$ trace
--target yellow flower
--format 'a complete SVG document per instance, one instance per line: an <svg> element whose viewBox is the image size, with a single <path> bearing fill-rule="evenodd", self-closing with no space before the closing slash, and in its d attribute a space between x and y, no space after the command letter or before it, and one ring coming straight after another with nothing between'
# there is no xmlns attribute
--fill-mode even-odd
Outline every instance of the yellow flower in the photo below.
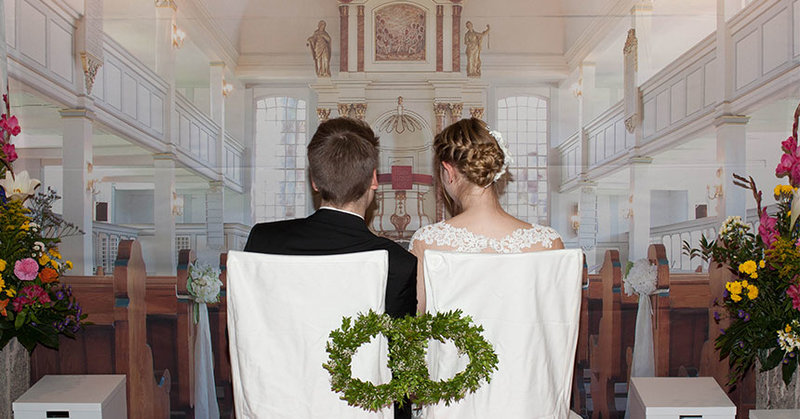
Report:
<svg viewBox="0 0 800 419"><path fill-rule="evenodd" d="M726 289L733 295L737 295L741 293L742 291L742 286L741 282L737 281L733 281L735 282L728 282L726 285Z"/></svg>
<svg viewBox="0 0 800 419"><path fill-rule="evenodd" d="M742 297L740 295L736 294L731 294L731 298L734 302L738 302L742 300Z"/></svg>
<svg viewBox="0 0 800 419"><path fill-rule="evenodd" d="M65 266L67 270L69 270L73 269L73 263L71 261L67 260L65 263Z"/></svg>
<svg viewBox="0 0 800 419"><path fill-rule="evenodd" d="M757 266L756 262L752 260L748 260L743 263L740 264L738 268L739 272L745 273L749 275L757 271Z"/></svg>
<svg viewBox="0 0 800 419"><path fill-rule="evenodd" d="M51 260L49 256L45 253L43 253L41 257L40 257L38 261L41 266L44 266Z"/></svg>
<svg viewBox="0 0 800 419"><path fill-rule="evenodd" d="M8 297L12 297L12 298L16 295L16 291L12 288L10 288L5 291Z"/></svg>
<svg viewBox="0 0 800 419"><path fill-rule="evenodd" d="M742 281L741 280L741 285L743 288L747 288L749 285L748 281L746 280Z"/></svg>
<svg viewBox="0 0 800 419"><path fill-rule="evenodd" d="M783 185L776 185L774 189L774 196L778 196L781 194L782 186Z"/></svg>
<svg viewBox="0 0 800 419"><path fill-rule="evenodd" d="M0 272L4 271L6 269L7 265L6 261L2 259L0 259Z"/></svg>
<svg viewBox="0 0 800 419"><path fill-rule="evenodd" d="M787 324L784 329L785 333L790 333L792 330L791 326L788 324Z"/></svg>
<svg viewBox="0 0 800 419"><path fill-rule="evenodd" d="M761 260L759 263L759 268L765 268L765 260Z"/></svg>
<svg viewBox="0 0 800 419"><path fill-rule="evenodd" d="M20 230L21 229L25 231L28 231L30 227L30 223L26 221L25 223L20 226Z"/></svg>
<svg viewBox="0 0 800 419"><path fill-rule="evenodd" d="M759 292L758 288L754 285L752 285L748 288L749 291L747 297L751 300L757 299Z"/></svg>
<svg viewBox="0 0 800 419"><path fill-rule="evenodd" d="M56 247L49 249L49 252L52 257L57 259L61 259L62 257L62 256L58 250Z"/></svg>
<svg viewBox="0 0 800 419"><path fill-rule="evenodd" d="M774 190L774 195L779 198L782 194L787 196L792 194L795 189L790 185L777 185Z"/></svg>

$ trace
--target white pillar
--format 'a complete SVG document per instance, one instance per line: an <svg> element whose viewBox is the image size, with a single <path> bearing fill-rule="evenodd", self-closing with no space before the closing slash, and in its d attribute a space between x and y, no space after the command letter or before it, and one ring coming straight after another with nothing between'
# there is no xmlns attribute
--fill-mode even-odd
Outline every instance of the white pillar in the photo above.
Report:
<svg viewBox="0 0 800 419"><path fill-rule="evenodd" d="M255 142L256 130L255 118L256 116L254 90L253 88L246 88L244 92L244 140L245 149L242 158L243 185L245 193L244 200L245 217L243 222L248 225L254 224L255 219L255 200L253 194L256 193L255 189L255 160L256 140ZM308 197L312 196L309 192ZM313 207L309 205L309 208Z"/></svg>
<svg viewBox="0 0 800 419"><path fill-rule="evenodd" d="M725 217L738 215L744 219L746 212L746 204L749 198L749 191L733 184L733 173L746 176L746 124L750 118L744 116L730 115L725 115L717 118L715 122L716 130L717 161L721 170L722 196L717 198L717 207L718 215Z"/></svg>
<svg viewBox="0 0 800 419"><path fill-rule="evenodd" d="M63 179L62 197L63 201L63 215L65 219L79 227L86 234L64 238L60 246L60 250L65 257L73 262L74 267L70 274L77 275L92 275L94 263L92 201L91 189L87 187L90 179L89 169L93 160L92 140L93 124L92 120L93 114L85 109L65 109L60 111L63 129L62 163Z"/></svg>
<svg viewBox="0 0 800 419"><path fill-rule="evenodd" d="M638 42L638 70L639 78L636 82L637 87L654 75L652 67L652 26L653 0L641 0L634 5L631 10L632 27L635 31Z"/></svg>
<svg viewBox="0 0 800 419"><path fill-rule="evenodd" d="M586 255L588 266L593 266L597 264L597 249L596 249L598 230L598 214L597 187L596 183L592 182L584 181L580 188L580 198L578 206L579 218L580 224L578 230L578 237L580 246Z"/></svg>
<svg viewBox="0 0 800 419"><path fill-rule="evenodd" d="M207 245L209 249L218 251L223 249L225 245L224 228L224 183L221 181L210 181L209 188L206 194L206 223Z"/></svg>
<svg viewBox="0 0 800 419"><path fill-rule="evenodd" d="M175 189L175 162L176 156L170 153L154 154L154 208L155 246L153 271L158 275L176 275L176 219L173 209Z"/></svg>
<svg viewBox="0 0 800 419"><path fill-rule="evenodd" d="M647 251L650 243L651 211L651 195L649 177L650 165L653 159L649 157L635 157L630 160L630 192L629 203L630 207L629 218L629 248L628 257L631 262L642 258L647 258Z"/></svg>
<svg viewBox="0 0 800 419"><path fill-rule="evenodd" d="M177 7L173 1L156 2L156 32L154 49L156 58L155 67L156 72L167 84L167 88L164 105L163 114L165 143L172 143L177 141L177 115L175 108L176 91L175 87L175 66L176 48L172 42L172 29L176 22Z"/></svg>
<svg viewBox="0 0 800 419"><path fill-rule="evenodd" d="M729 102L732 97L735 86L735 80L733 52L734 45L727 26L727 17L736 7L731 0L717 0L717 26L716 30L717 72L717 94L721 104L721 114L729 113Z"/></svg>

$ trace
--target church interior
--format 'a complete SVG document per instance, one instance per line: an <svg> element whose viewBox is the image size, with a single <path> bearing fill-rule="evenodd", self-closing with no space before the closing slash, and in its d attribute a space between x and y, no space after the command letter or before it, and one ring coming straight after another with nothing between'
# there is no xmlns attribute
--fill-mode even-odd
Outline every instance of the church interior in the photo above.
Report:
<svg viewBox="0 0 800 419"><path fill-rule="evenodd" d="M781 142L791 135L800 96L800 0L151 0L3 0L4 28L0 65L12 113L22 129L12 142L16 148L15 174L24 171L61 196L52 209L86 233L64 238L59 249L72 263L76 284L114 275L125 252L119 244L134 239L140 246L147 279L147 336L155 376L167 379L166 412L177 418L197 417L191 380L186 311L168 290L186 280L189 261L224 267L225 252L242 250L253 224L309 216L318 204L307 173L306 145L320 122L343 115L366 121L380 137L377 198L366 220L371 231L407 247L416 229L451 217L438 188L432 148L433 137L446 126L463 118L478 117L506 137L513 160L499 200L508 213L530 223L552 226L568 248L584 251L586 278L570 408L585 418L623 418L628 401L637 296L622 291L626 263L647 258L658 265L658 294L653 297L655 376L675 377L715 376L743 417L756 406L756 378L750 373L735 388L727 387L728 364L715 353L714 299L722 294L725 282L708 262L688 254L685 247L699 247L702 236L714 238L726 217L738 216L757 231L760 213L750 191L736 185L734 174L750 178L765 192L759 205L774 209L775 166L781 161ZM16 397L45 374L112 373L114 339L96 331L74 340L63 338L59 353L39 346L25 362L26 388L0 383L0 403L5 390ZM222 417L232 414L230 366L225 366L225 299L209 308L217 396ZM154 298L158 283L168 289L163 299ZM84 367L92 358L106 366ZM0 414L10 417L10 402Z"/></svg>

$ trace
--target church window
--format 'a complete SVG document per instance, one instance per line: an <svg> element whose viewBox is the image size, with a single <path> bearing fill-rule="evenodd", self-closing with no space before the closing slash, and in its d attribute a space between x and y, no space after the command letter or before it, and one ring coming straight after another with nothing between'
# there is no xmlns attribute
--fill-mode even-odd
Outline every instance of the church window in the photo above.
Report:
<svg viewBox="0 0 800 419"><path fill-rule="evenodd" d="M257 222L270 221L302 217L306 215L307 192L305 170L306 164L307 120L307 106L305 100L292 97L268 97L258 101L256 107L256 132L254 192L255 216Z"/></svg>
<svg viewBox="0 0 800 419"><path fill-rule="evenodd" d="M528 222L549 225L548 212L548 179L547 174L548 114L547 101L535 96L515 96L499 99L497 105L497 128L507 140L514 161L509 169L512 179L505 185L501 200L503 206L510 214Z"/></svg>

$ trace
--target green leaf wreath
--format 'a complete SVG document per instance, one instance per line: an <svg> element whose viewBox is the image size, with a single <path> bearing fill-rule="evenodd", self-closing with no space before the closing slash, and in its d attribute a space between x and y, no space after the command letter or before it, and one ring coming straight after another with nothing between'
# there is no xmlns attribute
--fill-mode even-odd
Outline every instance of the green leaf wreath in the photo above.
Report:
<svg viewBox="0 0 800 419"><path fill-rule="evenodd" d="M326 349L329 354L329 361L322 366L331 373L331 390L341 393L341 399L351 405L372 411L376 411L395 402L403 403L404 398L413 398L417 404L434 404L442 401L448 404L459 400L480 387L483 381L489 382L491 373L497 369L498 358L491 344L485 340L481 334L483 327L472 324L470 316L463 316L460 310L431 315L427 314L416 317L408 316L402 319L393 319L385 314L378 314L371 310L366 314L361 314L353 321L349 316L343 319L341 328L332 331ZM388 365L392 372L392 379L389 383L377 385L354 378L351 371L352 358L358 348L380 333L389 339L389 356ZM469 356L469 365L449 380L434 381L430 379L425 359L429 339L441 341L452 340L460 353Z"/></svg>

